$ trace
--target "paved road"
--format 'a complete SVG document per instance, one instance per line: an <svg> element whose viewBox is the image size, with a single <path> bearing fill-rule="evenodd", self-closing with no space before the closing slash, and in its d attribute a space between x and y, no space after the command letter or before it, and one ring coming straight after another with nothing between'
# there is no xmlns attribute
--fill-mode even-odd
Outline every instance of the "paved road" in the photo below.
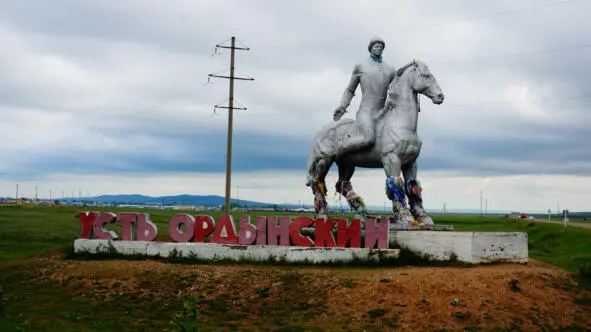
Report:
<svg viewBox="0 0 591 332"><path fill-rule="evenodd" d="M575 226L580 227L591 229L591 223L569 222L571 221L567 222L567 227L571 226ZM535 219L536 222L549 223L563 225L563 222L561 221L550 221L542 219Z"/></svg>

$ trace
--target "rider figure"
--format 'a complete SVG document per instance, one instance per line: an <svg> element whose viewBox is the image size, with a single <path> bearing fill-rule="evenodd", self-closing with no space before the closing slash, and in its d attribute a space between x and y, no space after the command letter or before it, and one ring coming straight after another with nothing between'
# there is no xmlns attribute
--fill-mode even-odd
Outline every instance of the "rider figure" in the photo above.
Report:
<svg viewBox="0 0 591 332"><path fill-rule="evenodd" d="M382 53L386 43L381 38L374 38L369 41L368 50L370 53L370 57L355 66L349 83L344 93L340 104L334 111L333 119L337 121L343 116L353 97L358 85L361 85L362 97L359 108L356 115L356 128L358 132L352 134L350 139L343 142L337 153L337 158L347 153L368 147L375 143L376 136L375 129L375 120L381 113L386 101L389 86L396 74L395 70L386 63L382 61Z"/></svg>

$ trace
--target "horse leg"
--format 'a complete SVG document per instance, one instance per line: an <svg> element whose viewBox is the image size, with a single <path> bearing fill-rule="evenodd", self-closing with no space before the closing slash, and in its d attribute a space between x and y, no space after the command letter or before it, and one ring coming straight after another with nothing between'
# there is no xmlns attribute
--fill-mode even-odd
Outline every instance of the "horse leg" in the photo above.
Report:
<svg viewBox="0 0 591 332"><path fill-rule="evenodd" d="M360 219L364 219L367 215L367 210L364 202L362 198L358 195L354 191L350 180L352 177L356 167L350 165L340 163L342 164L338 164L339 178L336 184L336 192L337 192L347 199L348 205L360 215Z"/></svg>
<svg viewBox="0 0 591 332"><path fill-rule="evenodd" d="M434 224L432 219L423 208L422 192L422 188L419 181L417 179L417 171L416 160L410 164L403 166L402 170L405 181L406 194L408 198L408 202L410 207L410 211L414 217L419 223L428 224Z"/></svg>
<svg viewBox="0 0 591 332"><path fill-rule="evenodd" d="M314 205L317 218L321 218L328 219L328 208L327 204L326 197L327 190L325 182L325 178L332 163L333 162L326 159L322 159L316 163L314 172L316 176L309 181L309 185L311 186L314 197Z"/></svg>
<svg viewBox="0 0 591 332"><path fill-rule="evenodd" d="M384 168L386 175L386 196L392 201L393 211L393 216L390 220L397 224L407 224L412 223L414 219L407 206L404 191L404 181L401 176L401 162L396 153L390 153L382 157Z"/></svg>

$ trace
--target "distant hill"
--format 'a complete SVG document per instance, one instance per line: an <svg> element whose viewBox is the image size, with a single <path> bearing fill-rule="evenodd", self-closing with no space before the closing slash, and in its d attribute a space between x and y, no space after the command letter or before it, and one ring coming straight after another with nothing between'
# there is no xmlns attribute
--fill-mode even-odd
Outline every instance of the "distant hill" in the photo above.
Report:
<svg viewBox="0 0 591 332"><path fill-rule="evenodd" d="M218 207L223 206L225 201L224 197L216 195L191 195L161 196L155 197L137 194L118 194L114 195L103 195L94 197L76 198L65 198L66 201L82 201L104 203L131 204L143 204L182 205L193 205L209 207ZM232 197L231 202L242 207L252 207L256 208L269 207L286 208L290 209L299 208L313 208L313 204L306 204L302 205L294 204L282 204L263 202L244 200L238 200ZM477 209L448 209L448 213L471 214L478 214L481 212ZM374 213L382 213L391 211L391 206L387 205L385 212L383 206L367 206L368 210ZM591 217L591 212L575 212L571 211L568 216L577 217ZM488 210L488 214L509 214L510 210ZM342 210L340 204L330 203L329 210L336 211ZM341 202L343 211L349 212L350 210L345 200ZM441 213L441 209L427 209L428 213ZM542 215L544 213L529 213L532 214L538 214Z"/></svg>
<svg viewBox="0 0 591 332"><path fill-rule="evenodd" d="M93 197L82 198L81 201L90 201L104 203L133 204L152 204L175 205L196 205L212 207L220 206L224 204L225 198L221 196L213 195L199 196L201 195L187 195L165 196L154 197L136 194L130 195L104 195ZM270 203L231 199L231 203L238 204L241 206L258 207L273 206L274 204Z"/></svg>

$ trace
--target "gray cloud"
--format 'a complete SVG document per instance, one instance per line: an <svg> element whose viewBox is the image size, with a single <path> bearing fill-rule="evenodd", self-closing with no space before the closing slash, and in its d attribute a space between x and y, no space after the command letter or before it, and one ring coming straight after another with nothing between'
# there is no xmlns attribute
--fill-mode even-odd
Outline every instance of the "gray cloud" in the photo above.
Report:
<svg viewBox="0 0 591 332"><path fill-rule="evenodd" d="M234 31L253 50L237 54L238 73L256 77L254 82L237 82L236 99L250 109L236 115L235 170L280 169L303 171L310 139L322 124L331 121L331 111L337 105L353 65L365 56L367 39L377 33L387 41L385 60L397 67L416 57L428 63L446 94L446 102L439 107L423 102L419 131L425 142L419 166L426 170L450 170L473 174L589 174L588 100L589 54L586 17L591 4L581 0L550 6L535 1L480 3L456 0L443 4L429 0L392 4L382 1L369 6L351 2L314 2L280 3L269 1L250 3L236 1L202 2L171 1L165 6L159 1L6 1L0 19L0 103L0 141L12 143L0 149L5 164L0 170L5 176L22 177L60 172L87 173L179 171L223 172L225 148L225 116L211 116L212 106L227 99L227 82L217 80L205 87L207 74L229 67L227 53L212 57L213 46ZM502 14L507 10L540 6L541 8Z"/></svg>

